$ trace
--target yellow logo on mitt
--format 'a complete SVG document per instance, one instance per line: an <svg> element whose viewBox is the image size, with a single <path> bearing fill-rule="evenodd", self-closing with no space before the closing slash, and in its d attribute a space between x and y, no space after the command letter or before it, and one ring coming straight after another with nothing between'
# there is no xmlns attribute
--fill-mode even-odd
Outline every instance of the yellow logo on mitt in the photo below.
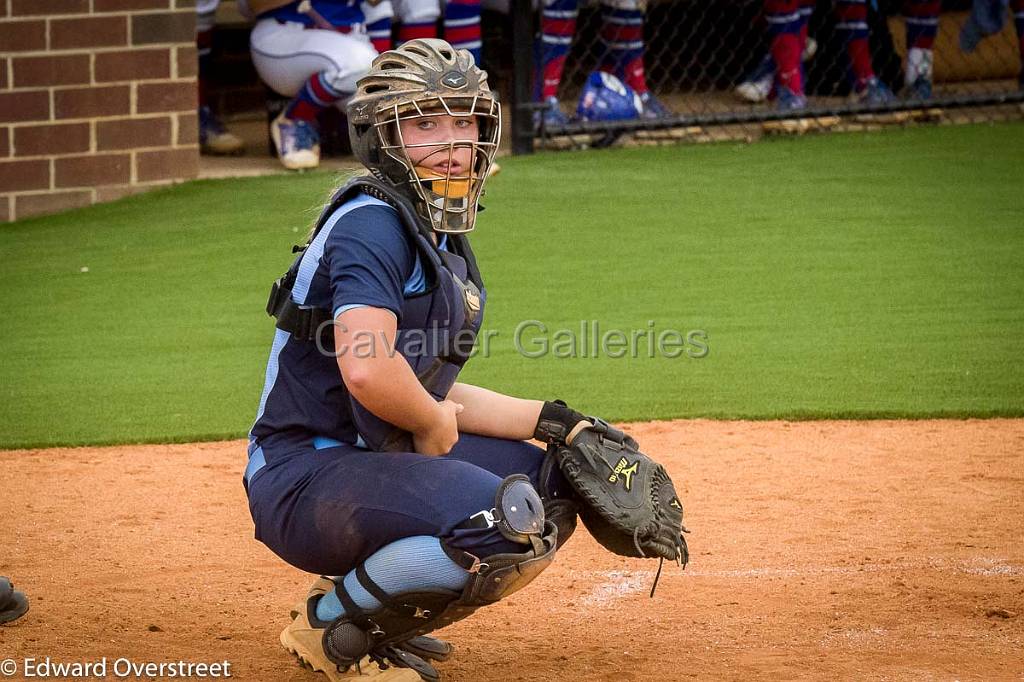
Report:
<svg viewBox="0 0 1024 682"><path fill-rule="evenodd" d="M632 475L636 473L638 469L639 459L630 465L626 458L622 457L617 463L608 479L609 483L614 484L617 482L620 475L624 477L624 486L627 491L631 490Z"/></svg>

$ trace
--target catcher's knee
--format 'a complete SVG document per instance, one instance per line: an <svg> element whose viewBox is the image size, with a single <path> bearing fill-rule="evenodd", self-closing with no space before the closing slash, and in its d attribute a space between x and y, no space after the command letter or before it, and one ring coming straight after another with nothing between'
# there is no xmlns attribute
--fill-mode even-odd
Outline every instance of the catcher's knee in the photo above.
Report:
<svg viewBox="0 0 1024 682"><path fill-rule="evenodd" d="M356 569L356 578L360 586L383 606L369 613L358 606L340 579L334 580L336 593L346 614L324 626L323 644L326 655L339 666L348 666L369 653L385 658L396 653L393 645L446 626L470 615L480 607L495 603L526 586L552 563L557 547L557 530L552 522L545 519L544 504L526 476L515 475L504 479L498 487L493 508L479 511L459 525L468 529L497 530L519 550L480 556L441 540L441 547L449 559L466 571L467 579L461 590L434 588L427 590L408 590L389 594L361 567Z"/></svg>

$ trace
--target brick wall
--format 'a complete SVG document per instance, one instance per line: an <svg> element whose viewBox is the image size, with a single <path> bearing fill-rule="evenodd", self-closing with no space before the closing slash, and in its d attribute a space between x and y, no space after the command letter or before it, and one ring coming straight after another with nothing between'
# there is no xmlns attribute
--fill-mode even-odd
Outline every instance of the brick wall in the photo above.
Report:
<svg viewBox="0 0 1024 682"><path fill-rule="evenodd" d="M0 0L0 223L107 200L197 176L198 168L195 21L194 0Z"/></svg>

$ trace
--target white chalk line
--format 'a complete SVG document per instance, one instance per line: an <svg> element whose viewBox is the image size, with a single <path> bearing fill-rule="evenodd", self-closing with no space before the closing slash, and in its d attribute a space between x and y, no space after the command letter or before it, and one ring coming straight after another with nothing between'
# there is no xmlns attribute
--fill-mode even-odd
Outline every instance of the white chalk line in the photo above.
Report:
<svg viewBox="0 0 1024 682"><path fill-rule="evenodd" d="M1004 559L985 557L977 557L969 560L957 560L938 558L868 563L848 565L789 567L765 567L724 570L705 570L689 567L681 573L676 565L666 565L662 575L662 580L674 573L686 578L793 578L832 575L848 575L861 573L901 572L911 570L947 571L984 576L1024 576L1024 566L1009 563ZM598 582L581 600L581 604L593 606L604 604L636 593L649 590L656 574L654 570L606 570L602 571L572 571L572 575L584 581Z"/></svg>

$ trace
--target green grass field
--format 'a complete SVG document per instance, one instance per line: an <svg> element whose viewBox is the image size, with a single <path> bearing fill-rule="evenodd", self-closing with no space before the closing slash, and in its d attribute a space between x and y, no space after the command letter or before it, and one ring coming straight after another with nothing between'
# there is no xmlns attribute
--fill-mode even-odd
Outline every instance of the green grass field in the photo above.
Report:
<svg viewBox="0 0 1024 682"><path fill-rule="evenodd" d="M489 292L485 327L495 331L488 356L470 362L463 379L515 395L564 400L615 421L683 417L750 418L808 418L1020 416L1024 411L1024 124L1001 124L822 136L745 145L686 146L549 154L503 160L504 171L491 182L474 243ZM0 333L0 412L4 417L0 447L199 440L243 436L256 412L273 325L263 311L268 285L291 263L290 246L301 240L336 178L324 174L199 182L70 213L0 226L0 279L7 303ZM580 320L598 320L602 329L706 331L708 357L646 358L646 343L638 359L525 357L513 347L515 324L532 318L556 329L579 329Z"/></svg>

